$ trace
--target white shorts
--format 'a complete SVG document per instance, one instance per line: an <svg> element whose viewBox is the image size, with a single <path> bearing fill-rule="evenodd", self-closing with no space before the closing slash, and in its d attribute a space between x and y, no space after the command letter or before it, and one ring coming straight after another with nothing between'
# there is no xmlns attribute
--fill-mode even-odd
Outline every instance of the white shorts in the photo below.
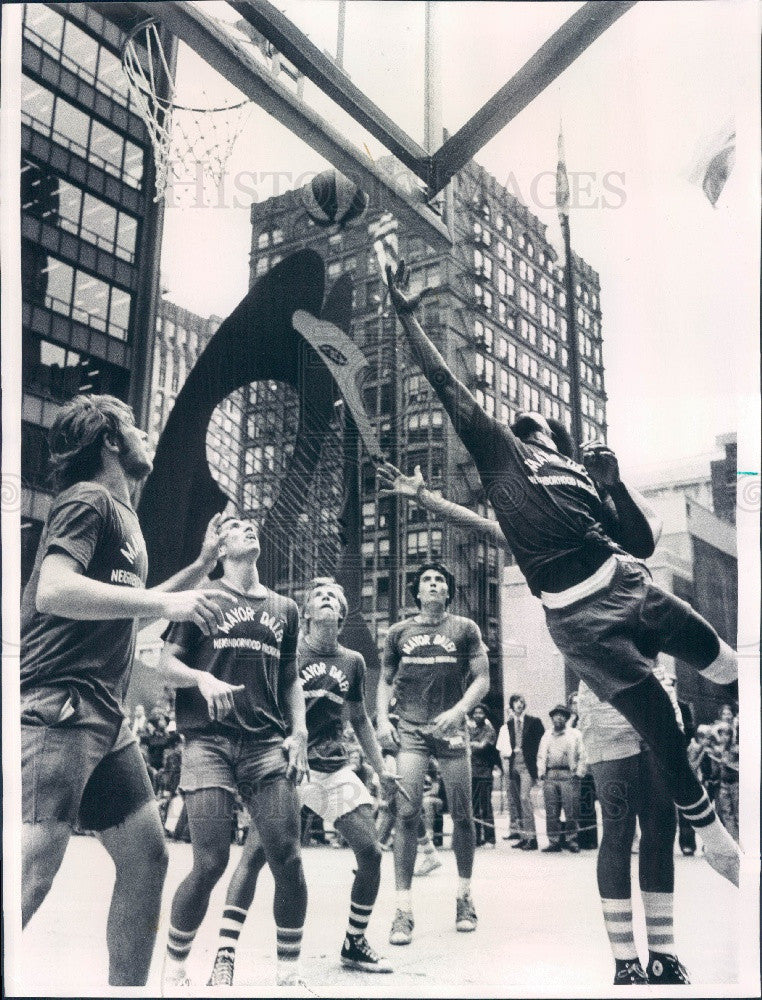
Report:
<svg viewBox="0 0 762 1000"><path fill-rule="evenodd" d="M323 821L333 824L336 820L363 805L374 806L374 801L367 789L357 775L347 764L346 765L334 772L327 773L311 770L310 781L303 781L298 787L301 805L305 805L322 817Z"/></svg>

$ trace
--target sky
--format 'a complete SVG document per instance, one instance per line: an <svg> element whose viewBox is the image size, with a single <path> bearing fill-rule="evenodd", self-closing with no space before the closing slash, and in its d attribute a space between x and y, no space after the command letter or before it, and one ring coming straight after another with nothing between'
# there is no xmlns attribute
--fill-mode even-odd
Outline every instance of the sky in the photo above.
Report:
<svg viewBox="0 0 762 1000"><path fill-rule="evenodd" d="M690 456L714 453L716 436L734 430L757 414L759 117L757 76L759 23L757 6L744 0L654 3L644 0L629 11L477 155L476 160L516 194L556 233L553 189L559 122L563 122L568 171L578 177L579 193L571 214L572 246L600 273L609 440L629 470L657 469ZM259 108L254 108L234 148L221 206L181 207L179 194L167 204L161 277L169 299L202 314L227 315L247 291L250 242L249 202L276 193L270 171L286 171L291 178L326 165L317 154ZM469 3L436 4L441 50L443 125L452 133L465 122L581 3ZM351 1L347 13L345 67L351 78L413 137L423 140L423 4ZM687 177L700 149L729 121L735 121L739 139L736 167L715 208ZM177 81L179 101L226 101L234 92L195 54L181 45ZM281 0L280 6L322 49L336 51L337 4L331 0ZM306 92L314 107L375 158L385 151L309 84ZM232 22L238 17L225 3L203 3L204 11ZM249 195L241 196L230 179L244 176Z"/></svg>

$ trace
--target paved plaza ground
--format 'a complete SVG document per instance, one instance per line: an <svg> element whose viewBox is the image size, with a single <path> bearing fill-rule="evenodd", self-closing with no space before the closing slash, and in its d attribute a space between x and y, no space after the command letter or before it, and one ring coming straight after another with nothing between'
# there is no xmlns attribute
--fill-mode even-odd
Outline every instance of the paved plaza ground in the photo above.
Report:
<svg viewBox="0 0 762 1000"><path fill-rule="evenodd" d="M373 976L341 970L338 959L346 919L353 860L350 850L313 847L303 850L310 900L304 940L304 973L312 992L322 997L462 997L611 995L612 964L595 888L596 852L556 855L516 852L502 838L503 829L499 819L498 848L478 850L473 893L480 921L476 934L455 932L455 864L451 850L442 851L443 868L414 882L416 928L412 945L396 948L386 943L394 908L392 856L384 854L381 892L368 935L371 942L394 962L395 975ZM21 989L6 983L7 996L101 996L108 991L105 928L112 875L107 855L93 838L74 837L53 891L22 939L20 967L24 969ZM676 857L678 952L701 996L751 996L738 985L741 911L737 894L699 858ZM235 987L225 995L270 998L279 994L274 985L275 934L271 910L274 883L266 871L240 941ZM196 942L189 969L194 983L192 996L211 995L205 985L215 951L217 925L228 877L219 884ZM159 939L164 942L171 895L191 864L188 844L172 843ZM123 991L123 995L158 997L162 947L158 947L147 989L143 991ZM238 860L240 848L232 847L230 871ZM645 940L640 934L641 954L645 956Z"/></svg>

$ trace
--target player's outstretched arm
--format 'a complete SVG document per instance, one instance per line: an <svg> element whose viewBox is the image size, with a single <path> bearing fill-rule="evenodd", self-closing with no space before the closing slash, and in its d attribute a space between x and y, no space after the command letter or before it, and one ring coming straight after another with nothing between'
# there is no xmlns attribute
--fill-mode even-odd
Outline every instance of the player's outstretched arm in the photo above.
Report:
<svg viewBox="0 0 762 1000"><path fill-rule="evenodd" d="M383 487L379 492L379 497L395 494L414 500L423 508L464 529L474 530L488 535L501 545L506 546L506 541L498 524L477 514L468 508L448 500L429 490L426 486L419 466L415 466L415 473L411 476L405 475L390 462L385 462L377 468L378 475Z"/></svg>
<svg viewBox="0 0 762 1000"><path fill-rule="evenodd" d="M404 261L401 261L395 274L388 265L386 270L387 282L392 302L420 367L440 399L457 430L469 424L478 405L474 397L463 383L455 377L439 352L423 330L414 313L422 298L434 290L426 287L420 294L410 295L406 290L409 278Z"/></svg>
<svg viewBox="0 0 762 1000"><path fill-rule="evenodd" d="M593 443L583 447L582 460L590 475L609 497L615 507L618 525L616 540L629 552L638 558L647 558L652 555L661 534L662 521L643 496L635 490L626 486L621 480L618 461L614 452L603 444Z"/></svg>
<svg viewBox="0 0 762 1000"><path fill-rule="evenodd" d="M234 596L217 590L194 590L166 593L155 588L147 589L117 586L85 577L82 565L76 559L62 552L51 552L42 561L36 595L36 607L39 612L76 620L101 620L151 617L168 619L172 621L193 621L207 636L225 623L224 608L235 601Z"/></svg>

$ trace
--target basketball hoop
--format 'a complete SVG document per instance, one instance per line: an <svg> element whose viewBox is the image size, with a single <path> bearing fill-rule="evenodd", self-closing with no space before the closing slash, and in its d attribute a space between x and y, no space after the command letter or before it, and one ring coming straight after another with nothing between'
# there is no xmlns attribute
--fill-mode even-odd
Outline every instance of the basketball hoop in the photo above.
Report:
<svg viewBox="0 0 762 1000"><path fill-rule="evenodd" d="M191 165L200 165L204 175L218 188L221 182L233 148L251 112L253 102L246 99L219 106L188 106L178 102L173 77L160 38L157 22L152 18L137 24L129 34L122 48L122 65L135 109L145 124L152 143L156 173L154 201L160 201L173 181L180 181ZM167 96L159 93L160 88Z"/></svg>

